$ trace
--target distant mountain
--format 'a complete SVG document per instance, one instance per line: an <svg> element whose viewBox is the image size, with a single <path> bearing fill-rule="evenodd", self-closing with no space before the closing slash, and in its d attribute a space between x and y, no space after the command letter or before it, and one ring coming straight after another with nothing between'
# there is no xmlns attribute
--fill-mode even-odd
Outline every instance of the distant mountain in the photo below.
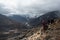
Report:
<svg viewBox="0 0 60 40"><path fill-rule="evenodd" d="M31 18L24 16L17 15L9 16L9 18L18 22L26 24L28 27L28 28L34 26L34 27L40 25L42 22L42 20L47 20L45 21L58 18L57 12L58 13L60 12L56 11L51 11L53 12L49 12L39 16L40 17L32 18Z"/></svg>
<svg viewBox="0 0 60 40"><path fill-rule="evenodd" d="M44 21L45 19L45 21L58 18L57 13L59 12L57 11L53 11L51 12L45 13L45 14L38 17L39 18L34 18L30 19L29 24L32 26L37 26L41 24L43 19Z"/></svg>
<svg viewBox="0 0 60 40"><path fill-rule="evenodd" d="M24 24L16 22L15 20L12 20L5 16L0 14L0 32L3 31L8 31L8 30L17 28L20 29L25 29L26 27Z"/></svg>
<svg viewBox="0 0 60 40"><path fill-rule="evenodd" d="M27 21L27 20L26 16L16 15L12 15L14 16L9 16L9 18L18 22L22 23L26 23Z"/></svg>

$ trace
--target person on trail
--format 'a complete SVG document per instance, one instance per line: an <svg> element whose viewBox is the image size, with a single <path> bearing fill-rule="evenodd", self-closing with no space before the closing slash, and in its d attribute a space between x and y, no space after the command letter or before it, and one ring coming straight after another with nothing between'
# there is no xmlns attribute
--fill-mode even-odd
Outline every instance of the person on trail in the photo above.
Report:
<svg viewBox="0 0 60 40"><path fill-rule="evenodd" d="M51 24L54 23L54 19L51 19Z"/></svg>
<svg viewBox="0 0 60 40"><path fill-rule="evenodd" d="M47 22L48 25L51 23L49 19Z"/></svg>
<svg viewBox="0 0 60 40"><path fill-rule="evenodd" d="M46 21L44 20L42 20L42 24L44 32L48 29L48 26Z"/></svg>

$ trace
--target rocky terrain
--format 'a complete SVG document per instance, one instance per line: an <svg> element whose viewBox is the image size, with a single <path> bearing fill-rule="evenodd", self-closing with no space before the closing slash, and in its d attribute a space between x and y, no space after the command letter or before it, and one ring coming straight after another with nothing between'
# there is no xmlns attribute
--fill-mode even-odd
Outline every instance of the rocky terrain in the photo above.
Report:
<svg viewBox="0 0 60 40"><path fill-rule="evenodd" d="M9 38L6 40L60 40L60 19L56 19L54 23L53 24L49 24L48 27L49 27L48 30L47 29L44 33L43 30L43 28L41 27L34 28L27 32L27 34L21 35L16 36L16 37Z"/></svg>
<svg viewBox="0 0 60 40"><path fill-rule="evenodd" d="M59 26L60 22L60 18L56 15L58 12L59 11L52 11L54 12L49 12L43 15L38 17L39 18L33 18L29 19L27 23L23 24L14 20L10 19L10 18L0 14L0 40L60 40L59 37L60 39L60 24ZM44 32L42 22L42 20L45 20L48 24L48 25L48 29ZM54 20L54 22L53 23L49 22L49 24L48 21L49 19L49 21ZM54 16L53 17L53 15L54 15Z"/></svg>

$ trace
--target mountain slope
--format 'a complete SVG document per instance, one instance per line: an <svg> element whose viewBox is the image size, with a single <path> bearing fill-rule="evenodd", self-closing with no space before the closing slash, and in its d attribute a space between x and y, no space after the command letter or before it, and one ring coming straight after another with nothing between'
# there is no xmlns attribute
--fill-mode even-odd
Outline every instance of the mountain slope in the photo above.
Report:
<svg viewBox="0 0 60 40"><path fill-rule="evenodd" d="M48 21L49 20L58 18L58 16L56 15L58 11L51 11L53 12L49 12L45 14L40 16L41 17L31 19L29 22L30 25L33 26L37 26L41 24L43 20Z"/></svg>
<svg viewBox="0 0 60 40"><path fill-rule="evenodd" d="M44 32L42 31L38 31L31 36L26 39L29 40L60 40L60 19L57 19L55 22L55 23L47 25L49 26L49 29ZM41 29L40 28L40 30L41 30Z"/></svg>
<svg viewBox="0 0 60 40"><path fill-rule="evenodd" d="M47 29L44 33L42 27L32 28L34 29L32 29L23 36L20 35L16 37L8 38L8 40L60 40L60 19L56 19L56 20L53 24L49 24L48 27L49 27L48 30Z"/></svg>
<svg viewBox="0 0 60 40"><path fill-rule="evenodd" d="M55 40L55 39L60 40L59 38L60 38L59 34L60 35L60 27L59 27L60 25L59 24L60 24L60 19L58 19L58 16L55 13L56 13L56 11L50 12L37 18L33 19L31 21L29 21L30 22L30 25L33 25L33 28L30 29L24 29L24 27L25 25L23 25L16 22L13 22L13 24L12 25L13 25L13 28L18 28L18 29L21 29L19 30L19 35L16 35L16 36L12 36L12 34L8 35L12 37L7 37L7 39L6 40ZM48 30L46 30L44 33L43 30L42 26L40 25L41 24L41 20L44 20L45 19L46 21L53 19L55 20L54 23L51 24L50 22L48 26L49 27ZM12 27L12 26L10 26L11 24L9 25L9 27ZM31 22L33 23L31 24ZM13 35L15 34L13 33ZM53 16L54 15L54 16ZM34 25L33 24L34 24ZM23 27L22 27L23 26ZM32 26L31 26L32 27ZM7 28L7 27L6 27ZM53 33L54 33L54 34ZM53 35L52 35L53 34Z"/></svg>
<svg viewBox="0 0 60 40"><path fill-rule="evenodd" d="M5 16L0 14L0 31L7 31L11 29L17 28L20 29L18 28L22 29L26 28L24 24L16 22L17 21L12 20Z"/></svg>
<svg viewBox="0 0 60 40"><path fill-rule="evenodd" d="M14 16L9 16L10 19L11 17L11 19L21 23L26 23L27 22L27 18L23 16L17 15L12 15Z"/></svg>

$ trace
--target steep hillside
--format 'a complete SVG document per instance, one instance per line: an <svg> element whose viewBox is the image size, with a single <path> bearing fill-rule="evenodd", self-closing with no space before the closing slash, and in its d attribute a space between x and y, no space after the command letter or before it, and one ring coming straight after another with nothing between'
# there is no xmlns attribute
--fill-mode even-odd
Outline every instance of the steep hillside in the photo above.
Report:
<svg viewBox="0 0 60 40"><path fill-rule="evenodd" d="M48 27L49 27L48 30L47 29L44 33L42 27L40 27L34 28L29 31L24 35L22 35L24 36L20 35L16 37L6 39L9 40L60 40L60 19L55 19L55 22L53 24L49 24Z"/></svg>
<svg viewBox="0 0 60 40"><path fill-rule="evenodd" d="M58 19L52 24L47 25L49 26L48 31L47 29L44 33L42 30L42 28L31 36L28 37L23 39L24 40L24 39L29 40L60 40L60 19Z"/></svg>

